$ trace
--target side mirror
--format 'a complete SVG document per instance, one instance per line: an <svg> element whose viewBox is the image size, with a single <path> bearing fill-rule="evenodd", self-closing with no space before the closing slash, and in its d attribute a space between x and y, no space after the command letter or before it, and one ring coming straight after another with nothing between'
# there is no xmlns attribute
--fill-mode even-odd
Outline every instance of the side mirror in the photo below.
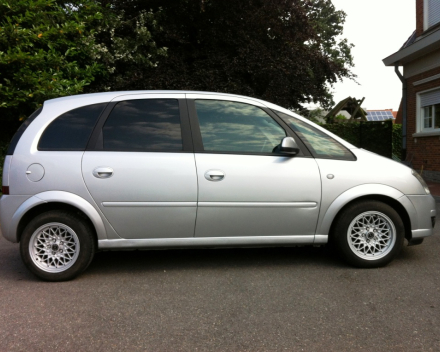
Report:
<svg viewBox="0 0 440 352"><path fill-rule="evenodd" d="M291 137L284 137L281 142L280 147L280 152L286 154L295 155L299 153L301 151L300 150L295 140Z"/></svg>

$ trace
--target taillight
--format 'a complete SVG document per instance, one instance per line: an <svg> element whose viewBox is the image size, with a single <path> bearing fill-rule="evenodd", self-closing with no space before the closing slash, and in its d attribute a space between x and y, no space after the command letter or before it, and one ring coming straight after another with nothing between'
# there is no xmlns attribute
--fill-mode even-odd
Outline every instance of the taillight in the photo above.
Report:
<svg viewBox="0 0 440 352"><path fill-rule="evenodd" d="M9 195L9 186L2 186L2 194L5 195Z"/></svg>

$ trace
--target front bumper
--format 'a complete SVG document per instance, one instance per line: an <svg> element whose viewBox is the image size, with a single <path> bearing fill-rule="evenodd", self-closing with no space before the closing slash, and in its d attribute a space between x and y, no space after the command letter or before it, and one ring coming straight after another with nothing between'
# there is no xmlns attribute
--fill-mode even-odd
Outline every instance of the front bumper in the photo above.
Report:
<svg viewBox="0 0 440 352"><path fill-rule="evenodd" d="M412 236L411 240L415 240L430 236L434 233L434 228L436 213L436 203L434 198L430 195L407 195L407 197L410 201L414 207L416 214L411 219L411 232Z"/></svg>

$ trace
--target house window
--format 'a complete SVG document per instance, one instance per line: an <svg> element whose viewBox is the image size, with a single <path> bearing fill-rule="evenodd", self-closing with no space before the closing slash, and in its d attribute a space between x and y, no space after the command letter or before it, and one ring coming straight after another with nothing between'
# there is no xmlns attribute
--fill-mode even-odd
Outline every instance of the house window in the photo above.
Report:
<svg viewBox="0 0 440 352"><path fill-rule="evenodd" d="M431 27L439 23L440 23L440 1L438 0L425 0L424 3L424 30L426 30Z"/></svg>
<svg viewBox="0 0 440 352"><path fill-rule="evenodd" d="M440 129L440 89L438 89L419 94L419 102L420 110L419 108L420 124L420 130L427 130Z"/></svg>

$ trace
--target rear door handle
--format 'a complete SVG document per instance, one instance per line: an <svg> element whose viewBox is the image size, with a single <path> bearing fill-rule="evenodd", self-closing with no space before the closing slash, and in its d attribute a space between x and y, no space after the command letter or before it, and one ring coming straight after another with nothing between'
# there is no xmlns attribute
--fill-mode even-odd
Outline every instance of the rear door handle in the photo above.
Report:
<svg viewBox="0 0 440 352"><path fill-rule="evenodd" d="M220 181L224 179L225 178L225 174L223 171L219 170L207 170L204 175L207 180L217 182L215 181Z"/></svg>
<svg viewBox="0 0 440 352"><path fill-rule="evenodd" d="M109 167L99 167L93 170L93 175L98 178L110 178L113 174L113 169Z"/></svg>

